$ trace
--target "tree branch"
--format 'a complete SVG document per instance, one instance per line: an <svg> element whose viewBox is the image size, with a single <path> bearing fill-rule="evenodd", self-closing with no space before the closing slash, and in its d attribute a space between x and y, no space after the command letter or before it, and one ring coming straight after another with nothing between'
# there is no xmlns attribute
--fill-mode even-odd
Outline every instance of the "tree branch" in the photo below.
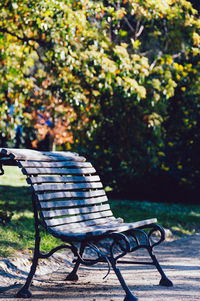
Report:
<svg viewBox="0 0 200 301"><path fill-rule="evenodd" d="M42 40L34 38L29 38L25 36L22 37L13 32L10 31L6 28L4 28L0 27L0 32L7 33L17 38L17 39L22 41L25 42L33 41L38 43L41 46L46 46L46 42L45 42Z"/></svg>
<svg viewBox="0 0 200 301"><path fill-rule="evenodd" d="M30 44L30 40L31 41L37 42L40 46L46 46L47 43L39 39L33 38L29 38L26 36L25 35L22 37L15 33L10 31L6 28L4 28L0 27L0 32L7 33L13 36L14 37L15 37L19 40L25 42L29 43L28 44L37 54L40 62L43 64L45 63L41 56L41 54L40 54L38 49L33 45Z"/></svg>
<svg viewBox="0 0 200 301"><path fill-rule="evenodd" d="M136 39L141 35L143 30L144 30L144 26L142 24L137 32L136 30L135 36L135 40Z"/></svg>
<svg viewBox="0 0 200 301"><path fill-rule="evenodd" d="M131 24L130 23L127 17L125 16L123 17L130 30L134 33L135 33L135 31Z"/></svg>

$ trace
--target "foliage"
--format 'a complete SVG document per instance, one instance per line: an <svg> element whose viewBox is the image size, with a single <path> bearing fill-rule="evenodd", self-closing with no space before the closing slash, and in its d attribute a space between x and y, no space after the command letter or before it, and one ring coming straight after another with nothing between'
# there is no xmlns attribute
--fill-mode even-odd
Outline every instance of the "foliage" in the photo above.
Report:
<svg viewBox="0 0 200 301"><path fill-rule="evenodd" d="M200 177L199 170L198 147L199 133L198 129L199 115L199 66L198 62L199 54L199 31L200 25L196 12L188 1L124 1L117 4L112 1L106 1L106 13L101 11L102 25L110 30L111 49L106 50L109 56L108 68L104 68L104 63L93 49L89 54L96 72L96 77L91 78L97 83L93 86L98 89L92 104L96 103L95 107L89 110L90 115L86 130L77 143L84 146L87 155L90 148L91 158L101 173L105 182L115 191L126 193L129 197L137 194L141 197L156 198L168 200L179 199L198 201L195 195L198 191ZM190 122L183 118L187 112ZM88 134L88 140L84 139ZM146 191L142 188L146 185Z"/></svg>
<svg viewBox="0 0 200 301"><path fill-rule="evenodd" d="M181 183L185 182L194 186L199 182L199 168L196 173L197 155L193 161L192 156L198 153L198 143L189 141L198 141L200 132L196 131L199 118L197 113L199 97L199 65L200 23L197 12L188 0L146 0L92 1L88 0L76 1L70 0L57 1L47 0L41 1L7 0L0 4L0 50L1 80L0 89L1 119L0 124L2 145L13 140L18 124L22 125L25 145L38 147L41 134L37 123L38 115L47 111L53 127L52 132L48 127L44 135L49 134L53 141L65 149L74 148L78 149L96 162L96 167L110 187L116 190L131 191L133 182L144 186L147 176L152 175L158 178L161 172L164 179L171 176ZM30 132L34 144L27 138ZM190 159L184 158L187 151ZM191 114L188 119L184 112ZM182 140L187 136L186 142ZM195 139L189 135L195 135Z"/></svg>
<svg viewBox="0 0 200 301"><path fill-rule="evenodd" d="M199 107L200 109L199 98L200 92L198 82L199 82L200 66L199 62L194 58L191 60L193 64L186 63L182 65L175 63L174 65L176 76L179 80L175 94L171 100L168 107L168 116L164 122L164 126L166 130L165 147L165 152L162 158L161 168L166 171L180 184L180 188L186 187L190 187L192 192L193 190L196 195L196 202L198 198L197 194L200 180L200 169L199 171L200 162L198 154L200 149L199 137L200 137L199 123L200 119L200 114ZM189 200L190 196L188 196L188 202Z"/></svg>
<svg viewBox="0 0 200 301"><path fill-rule="evenodd" d="M72 73L73 65L79 61L75 57L80 46L81 37L75 37L79 30L86 41L94 33L87 30L86 17L86 13L85 9L78 9L74 11L70 2L62 2L44 1L41 3L38 1L30 2L25 0L13 2L8 0L0 4L1 11L0 15L1 51L2 55L1 60L1 105L1 110L2 118L1 127L3 135L13 139L14 133L17 123L21 122L23 127L30 126L34 120L34 113L39 114L44 110L48 110L51 120L54 125L60 122L59 116L62 116L62 122L69 124L69 111L71 108L73 100L70 96L74 93L73 84L77 85L76 80ZM11 121L7 122L9 114ZM74 118L73 113L70 119Z"/></svg>

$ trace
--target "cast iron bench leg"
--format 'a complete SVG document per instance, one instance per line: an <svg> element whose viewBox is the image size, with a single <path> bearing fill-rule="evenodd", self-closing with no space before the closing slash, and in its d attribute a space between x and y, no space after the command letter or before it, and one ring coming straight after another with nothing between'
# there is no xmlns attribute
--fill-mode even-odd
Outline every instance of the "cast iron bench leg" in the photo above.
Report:
<svg viewBox="0 0 200 301"><path fill-rule="evenodd" d="M73 269L70 273L66 278L65 280L70 281L77 281L78 279L78 277L77 272L81 262L82 261L78 258L76 261L75 265ZM80 257L82 257L85 247L85 243L82 243L80 249Z"/></svg>
<svg viewBox="0 0 200 301"><path fill-rule="evenodd" d="M109 260L114 271L120 283L126 294L124 301L136 301L138 300L132 293L128 287L119 269L119 268L116 267L116 263L114 259L110 258L109 259Z"/></svg>
<svg viewBox="0 0 200 301"><path fill-rule="evenodd" d="M27 278L25 283L23 287L19 290L16 296L18 298L31 298L32 296L32 294L29 288L30 285L33 277L36 271L38 260L40 257L40 241L41 239L39 233L39 223L38 219L37 210L36 206L34 202L34 195L32 195L32 199L34 212L35 226L35 244L33 260L30 271Z"/></svg>
<svg viewBox="0 0 200 301"><path fill-rule="evenodd" d="M160 265L156 257L153 253L152 249L150 248L148 248L148 251L151 257L153 262L161 276L161 281L160 279L159 285L169 287L173 286L173 285L172 281L168 278Z"/></svg>
<svg viewBox="0 0 200 301"><path fill-rule="evenodd" d="M37 254L34 254L33 262L28 276L26 282L22 288L20 289L16 295L17 298L31 298L32 296L32 294L30 290L29 291L29 287L31 283L31 282L36 270L38 261L38 257Z"/></svg>
<svg viewBox="0 0 200 301"><path fill-rule="evenodd" d="M70 273L66 278L65 280L70 281L78 281L79 278L77 274L78 269L81 262L80 263L80 259L77 259L77 260L73 269Z"/></svg>

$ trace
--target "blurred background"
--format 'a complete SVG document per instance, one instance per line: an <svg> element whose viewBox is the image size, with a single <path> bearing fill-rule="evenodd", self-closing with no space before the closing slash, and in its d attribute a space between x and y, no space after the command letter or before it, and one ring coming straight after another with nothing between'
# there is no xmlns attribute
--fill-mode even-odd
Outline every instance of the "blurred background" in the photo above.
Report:
<svg viewBox="0 0 200 301"><path fill-rule="evenodd" d="M110 197L175 203L200 204L200 59L200 5L198 0L118 0L98 1L46 0L42 1L6 0L0 2L0 147L31 148L41 150L68 150L78 152L92 162L100 175Z"/></svg>

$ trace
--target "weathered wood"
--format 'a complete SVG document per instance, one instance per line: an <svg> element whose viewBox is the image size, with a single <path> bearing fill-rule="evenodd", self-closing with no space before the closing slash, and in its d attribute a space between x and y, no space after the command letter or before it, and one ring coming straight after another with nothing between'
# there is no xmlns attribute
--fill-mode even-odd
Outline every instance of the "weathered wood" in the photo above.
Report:
<svg viewBox="0 0 200 301"><path fill-rule="evenodd" d="M62 154L60 155L71 156L79 156L79 154L75 152L65 151L42 151L42 154L50 156L56 156Z"/></svg>
<svg viewBox="0 0 200 301"><path fill-rule="evenodd" d="M96 172L97 171L93 168L73 168L69 169L63 168L22 168L22 172L26 175L32 175L36 174L37 175L42 174L46 175L50 174L55 175L61 175L84 174L91 174Z"/></svg>
<svg viewBox="0 0 200 301"><path fill-rule="evenodd" d="M46 219L45 221L48 227L49 226L56 226L60 225L65 224L77 223L81 221L93 220L93 221L99 218L108 217L114 216L113 215L111 210L107 210L109 211L105 211L94 213L82 215L72 216L64 218L60 218L54 219L56 218L50 219Z"/></svg>
<svg viewBox="0 0 200 301"><path fill-rule="evenodd" d="M24 156L20 154L14 157L12 156L13 159L18 160L26 161L27 160L40 161L38 162L44 161L48 162L57 161L70 161L83 162L87 160L85 158L80 156L81 157L76 156L72 157L67 157L61 156L59 155L55 157L47 156L48 155L42 156Z"/></svg>
<svg viewBox="0 0 200 301"><path fill-rule="evenodd" d="M95 182L93 183L80 183L74 184L70 183L64 184L47 184L39 185L35 184L32 186L32 190L36 192L54 191L59 191L76 190L89 189L93 189L102 188L103 186L101 182Z"/></svg>
<svg viewBox="0 0 200 301"><path fill-rule="evenodd" d="M9 148L0 148L0 152L3 154L10 155L17 155L32 156L30 155L39 157L42 156L55 157L59 156L68 157L79 157L79 154L71 152L57 151L53 152L39 151L31 149L27 149Z"/></svg>
<svg viewBox="0 0 200 301"><path fill-rule="evenodd" d="M30 184L34 184L51 183L63 183L86 182L96 182L100 181L100 179L98 175L85 176L83 175L81 176L40 176L28 177L27 179L27 183Z"/></svg>
<svg viewBox="0 0 200 301"><path fill-rule="evenodd" d="M107 224L103 219L101 220L95 220L94 222L98 221L96 222L98 223L93 225L93 221L80 222L81 223L77 224L63 225L50 228L51 231L58 237L63 235L64 236L66 235L65 233L67 232L67 236L68 238L72 237L75 238L84 239L84 237L89 237L102 235L106 233L113 232L124 232L133 229L135 229L146 226L150 226L150 227L157 222L157 219L153 219L135 222L133 223L123 223L118 221L114 219L107 218ZM99 221L100 221L99 225L98 222Z"/></svg>
<svg viewBox="0 0 200 301"><path fill-rule="evenodd" d="M119 222L113 217L108 217L104 218L96 219L94 220L82 221L78 223L75 223L60 225L52 227L52 229L65 233L65 230L68 229L67 231L73 231L73 235L76 233L83 233L91 231L94 231L99 229L105 232L106 229L106 231L110 229L112 231L121 227L122 226L119 226L124 224Z"/></svg>
<svg viewBox="0 0 200 301"><path fill-rule="evenodd" d="M83 162L87 160L85 158L69 152L60 152L56 153L52 152L41 152L33 150L28 149L24 149L0 148L0 152L4 155L8 155L11 159L20 160L24 160L43 161L66 161L71 160Z"/></svg>
<svg viewBox="0 0 200 301"><path fill-rule="evenodd" d="M113 216L109 217L104 217L97 219L93 219L85 221L81 221L77 223L66 224L64 225L50 226L51 229L55 231L59 231L59 232L67 235L68 231L71 229L83 229L83 233L84 231L84 227L92 226L96 226L108 224L112 224L113 222L114 226L116 222L117 224L116 218Z"/></svg>
<svg viewBox="0 0 200 301"><path fill-rule="evenodd" d="M98 196L103 196L105 195L105 191L102 189L103 190L87 191L80 191L82 192L77 191L77 192L72 191L64 192L65 191L54 193L46 193L37 195L37 199L40 201L56 199L69 198L88 198Z"/></svg>
<svg viewBox="0 0 200 301"><path fill-rule="evenodd" d="M74 161L70 160L70 161L49 162L42 162L26 160L27 161L20 161L18 164L20 168L36 167L40 168L44 167L45 168L58 168L68 167L85 168L92 168L92 164L88 162L84 162Z"/></svg>
<svg viewBox="0 0 200 301"><path fill-rule="evenodd" d="M101 196L99 197L84 199L72 200L54 201L42 201L40 202L41 208L53 208L51 209L58 208L64 208L88 205L95 204L103 203L109 200L107 198L106 196Z"/></svg>
<svg viewBox="0 0 200 301"><path fill-rule="evenodd" d="M85 207L66 209L54 210L42 211L45 218L50 218L62 216L77 215L89 213L99 212L103 211L110 210L110 208L109 204L106 204L97 206L96 205L89 207Z"/></svg>
<svg viewBox="0 0 200 301"><path fill-rule="evenodd" d="M117 219L115 221L111 221L108 223L101 224L99 225L95 225L91 227L95 230L96 229L102 228L100 229L111 229L114 231L123 232L127 231L131 229L134 229L146 226L149 226L156 223L157 221L157 219L155 218L151 218L153 219L150 219L139 221L134 222L130 223L125 223ZM83 227L82 225L81 227ZM74 228L75 230L75 227Z"/></svg>

